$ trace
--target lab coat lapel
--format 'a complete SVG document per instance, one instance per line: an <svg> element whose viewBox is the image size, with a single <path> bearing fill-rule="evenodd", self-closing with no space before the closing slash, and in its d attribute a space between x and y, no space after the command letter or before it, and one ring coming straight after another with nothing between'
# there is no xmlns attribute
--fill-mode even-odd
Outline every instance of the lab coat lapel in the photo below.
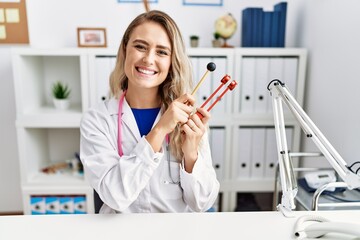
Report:
<svg viewBox="0 0 360 240"><path fill-rule="evenodd" d="M123 106L122 120L124 124L128 127L136 139L138 140L141 138L140 134L135 118L129 105L126 100L127 99L124 99Z"/></svg>

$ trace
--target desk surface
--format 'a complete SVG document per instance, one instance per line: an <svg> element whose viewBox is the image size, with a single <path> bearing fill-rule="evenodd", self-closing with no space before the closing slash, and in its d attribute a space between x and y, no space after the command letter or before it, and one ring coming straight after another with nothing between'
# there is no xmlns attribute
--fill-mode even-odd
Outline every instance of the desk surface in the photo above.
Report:
<svg viewBox="0 0 360 240"><path fill-rule="evenodd" d="M295 223L299 216L306 215L319 215L327 218L332 221L336 221L356 223L360 223L360 211L330 211L309 212L297 211L294 218L286 218L279 212L251 212L217 213L183 213L173 214L169 213L151 214L128 214L106 215L51 215L33 216L29 215L23 216L0 216L0 240L21 239L51 240L79 239L92 240L107 239L126 239L187 240L197 240L204 239L208 240L233 239L270 239L283 240L296 239L293 235L293 231ZM341 238L337 235L327 235L328 237L323 239L354 239L354 237L350 238Z"/></svg>

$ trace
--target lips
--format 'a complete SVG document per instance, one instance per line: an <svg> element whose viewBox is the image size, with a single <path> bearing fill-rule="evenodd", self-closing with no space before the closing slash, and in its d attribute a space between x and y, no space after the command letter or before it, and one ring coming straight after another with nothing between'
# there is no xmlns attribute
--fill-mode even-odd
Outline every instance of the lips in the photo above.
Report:
<svg viewBox="0 0 360 240"><path fill-rule="evenodd" d="M141 73L144 74L149 75L153 75L157 73L156 71L151 70L139 67L136 67L136 70Z"/></svg>

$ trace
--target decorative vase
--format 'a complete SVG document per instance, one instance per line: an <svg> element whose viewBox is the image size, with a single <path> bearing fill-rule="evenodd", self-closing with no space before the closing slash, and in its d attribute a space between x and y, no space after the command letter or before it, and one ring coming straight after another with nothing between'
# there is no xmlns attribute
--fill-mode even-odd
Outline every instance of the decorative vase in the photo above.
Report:
<svg viewBox="0 0 360 240"><path fill-rule="evenodd" d="M54 98L53 101L55 108L61 110L65 110L69 108L70 104L70 103L69 99L58 99Z"/></svg>
<svg viewBox="0 0 360 240"><path fill-rule="evenodd" d="M190 46L194 48L197 47L198 47L199 41L198 39L191 39L190 42Z"/></svg>
<svg viewBox="0 0 360 240"><path fill-rule="evenodd" d="M220 39L216 39L212 40L212 45L214 48L218 48L221 47L222 43Z"/></svg>

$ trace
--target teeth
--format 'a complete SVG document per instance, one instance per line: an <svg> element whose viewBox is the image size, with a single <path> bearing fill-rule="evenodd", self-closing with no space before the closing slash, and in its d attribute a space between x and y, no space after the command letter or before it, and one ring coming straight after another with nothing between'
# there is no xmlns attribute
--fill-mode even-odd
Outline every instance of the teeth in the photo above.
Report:
<svg viewBox="0 0 360 240"><path fill-rule="evenodd" d="M138 68L138 71L145 74L150 75L154 74L156 72L148 70L140 68Z"/></svg>

